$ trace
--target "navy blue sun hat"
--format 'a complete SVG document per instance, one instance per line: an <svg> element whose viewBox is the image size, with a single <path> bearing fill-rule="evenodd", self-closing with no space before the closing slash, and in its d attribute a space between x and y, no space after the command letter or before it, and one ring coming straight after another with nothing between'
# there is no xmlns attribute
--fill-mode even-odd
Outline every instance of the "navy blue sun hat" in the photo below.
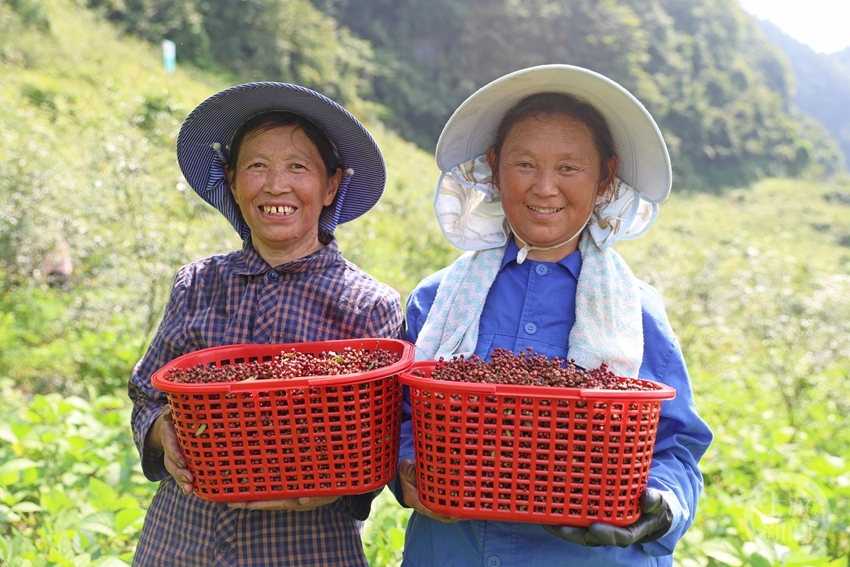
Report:
<svg viewBox="0 0 850 567"><path fill-rule="evenodd" d="M270 82L258 82L234 86L217 93L198 105L183 122L177 138L177 158L184 176L195 191L206 201L222 213L244 240L251 233L228 186L224 172L227 157L228 145L234 132L247 120L259 114L274 110L291 112L309 119L324 131L335 146L342 164L344 174L334 202L322 211L319 221L319 229L332 234L337 225L353 220L370 210L380 199L386 185L386 169L382 154L373 138L362 124L344 108L330 99L312 90L293 84Z"/></svg>

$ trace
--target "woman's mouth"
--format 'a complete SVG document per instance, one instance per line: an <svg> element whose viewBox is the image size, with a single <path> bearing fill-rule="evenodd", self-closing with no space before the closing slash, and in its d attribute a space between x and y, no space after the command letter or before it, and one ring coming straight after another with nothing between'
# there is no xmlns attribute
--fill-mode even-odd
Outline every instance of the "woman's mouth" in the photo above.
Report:
<svg viewBox="0 0 850 567"><path fill-rule="evenodd" d="M530 206L527 206L527 208L534 212L542 214L553 214L563 209L561 208L546 208Z"/></svg>
<svg viewBox="0 0 850 567"><path fill-rule="evenodd" d="M263 213L271 215L285 216L294 213L296 209L290 206L260 206L259 208Z"/></svg>

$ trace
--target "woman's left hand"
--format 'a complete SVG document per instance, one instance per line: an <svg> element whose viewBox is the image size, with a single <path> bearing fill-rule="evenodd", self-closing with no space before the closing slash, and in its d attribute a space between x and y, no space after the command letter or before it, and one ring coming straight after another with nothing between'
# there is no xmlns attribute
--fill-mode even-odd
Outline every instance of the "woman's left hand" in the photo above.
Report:
<svg viewBox="0 0 850 567"><path fill-rule="evenodd" d="M291 499L282 499L258 501L240 502L232 502L227 505L231 508L253 510L300 511L309 511L319 507L334 503L339 497L337 496L329 496L325 497L306 497Z"/></svg>
<svg viewBox="0 0 850 567"><path fill-rule="evenodd" d="M636 543L647 543L655 541L665 535L672 524L672 514L669 504L665 501L661 492L649 487L641 497L640 502L642 513L641 517L634 523L628 526L619 527L599 522L593 523L587 528L543 525L548 532L569 542L592 547L601 546L610 546L627 547Z"/></svg>
<svg viewBox="0 0 850 567"><path fill-rule="evenodd" d="M418 496L417 482L416 477L415 464L414 460L405 459L399 464L398 471L398 475L401 481L404 502L409 507L421 514L435 520L445 523L455 523L463 520L460 518L456 518L436 513L429 510L422 504Z"/></svg>

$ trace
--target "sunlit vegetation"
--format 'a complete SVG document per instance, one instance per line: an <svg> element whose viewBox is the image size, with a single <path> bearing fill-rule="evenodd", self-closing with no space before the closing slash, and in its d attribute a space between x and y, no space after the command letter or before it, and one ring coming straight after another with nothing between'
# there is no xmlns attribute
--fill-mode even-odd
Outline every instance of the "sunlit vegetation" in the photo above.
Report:
<svg viewBox="0 0 850 567"><path fill-rule="evenodd" d="M175 161L174 140L182 118L199 102L237 79L221 64L204 70L180 63L174 75L163 71L158 46L125 34L77 0L0 2L0 398L0 566L129 565L147 507L157 487L142 476L130 431L126 381L157 326L176 268L192 259L233 250L240 244L230 226L186 185ZM689 364L697 404L717 437L702 463L706 486L694 524L675 552L680 567L812 565L847 566L850 549L850 247L850 180L839 175L824 181L811 171L797 179L767 178L751 186L697 193L678 184L652 230L641 239L616 245L638 275L660 290ZM434 222L431 202L437 171L432 156L379 122L376 107L362 102L359 91L349 107L365 120L384 152L390 178L384 198L369 215L337 229L344 255L406 296L419 279L457 257ZM386 490L376 501L362 536L372 567L398 565L407 514Z"/></svg>

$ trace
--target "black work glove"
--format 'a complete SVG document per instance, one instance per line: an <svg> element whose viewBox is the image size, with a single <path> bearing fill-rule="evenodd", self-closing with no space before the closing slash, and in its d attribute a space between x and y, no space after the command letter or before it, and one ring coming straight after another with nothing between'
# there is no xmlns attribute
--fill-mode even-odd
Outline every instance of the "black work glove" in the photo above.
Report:
<svg viewBox="0 0 850 567"><path fill-rule="evenodd" d="M627 547L636 543L646 543L654 541L666 534L672 524L672 513L669 505L664 499L661 492L655 489L648 488L640 499L642 515L636 522L628 526L619 527L599 522L593 523L586 528L567 526L559 526L543 525L544 529L552 534L570 542L592 547L608 545L609 546Z"/></svg>

